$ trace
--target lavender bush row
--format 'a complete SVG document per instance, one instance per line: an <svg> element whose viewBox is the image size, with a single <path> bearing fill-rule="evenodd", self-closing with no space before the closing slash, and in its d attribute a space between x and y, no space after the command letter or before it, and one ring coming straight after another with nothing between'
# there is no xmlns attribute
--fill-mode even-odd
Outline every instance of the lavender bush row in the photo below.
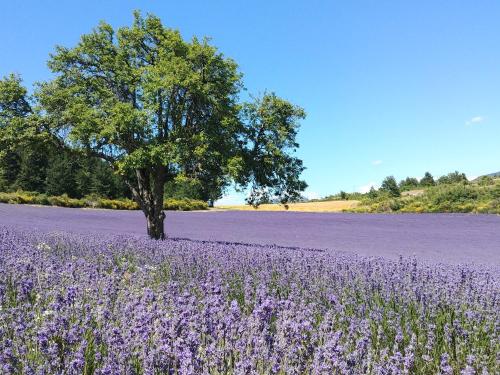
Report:
<svg viewBox="0 0 500 375"><path fill-rule="evenodd" d="M495 374L500 365L499 270L476 266L450 266L417 264L412 258L393 261L322 251L169 240L161 243L133 237L108 237L100 239L91 236L26 232L0 227L0 367L3 374L388 374Z"/></svg>

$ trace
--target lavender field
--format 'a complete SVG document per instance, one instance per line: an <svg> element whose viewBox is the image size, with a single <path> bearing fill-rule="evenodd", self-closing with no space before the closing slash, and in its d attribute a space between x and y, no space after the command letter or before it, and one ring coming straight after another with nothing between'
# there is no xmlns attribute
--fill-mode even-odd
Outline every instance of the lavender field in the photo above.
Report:
<svg viewBox="0 0 500 375"><path fill-rule="evenodd" d="M425 265L413 259L387 260L334 252L196 242L184 240L151 241L142 237L52 234L1 227L0 232L0 361L3 374L386 374L495 374L499 365L499 271L489 267Z"/></svg>
<svg viewBox="0 0 500 375"><path fill-rule="evenodd" d="M227 212L203 213L170 213L167 217L169 235L189 238L153 241L146 238L141 213L1 205L0 210L0 367L3 374L497 374L500 367L500 268L498 264L498 217L453 215L341 215ZM431 249L433 239L439 251Z"/></svg>
<svg viewBox="0 0 500 375"><path fill-rule="evenodd" d="M253 212L230 211L226 212L167 212L166 231L169 237L208 241L215 241L325 249L350 252L368 256L381 256L397 260L401 256L415 256L419 261L440 262L451 264L474 263L500 266L500 216L494 215L450 214L343 214L284 212ZM0 204L0 225L10 225L18 228L100 235L127 234L145 236L145 219L140 211L93 210L52 207L42 207Z"/></svg>

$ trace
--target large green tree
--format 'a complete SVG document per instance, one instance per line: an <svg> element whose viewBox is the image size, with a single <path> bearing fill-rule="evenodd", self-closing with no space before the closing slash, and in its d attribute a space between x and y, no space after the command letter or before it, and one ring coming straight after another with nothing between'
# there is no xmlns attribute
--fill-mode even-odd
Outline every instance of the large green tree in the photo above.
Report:
<svg viewBox="0 0 500 375"><path fill-rule="evenodd" d="M37 129L43 129L59 146L81 151L107 161L123 178L146 217L148 234L155 239L164 239L164 225L163 198L165 184L180 175L201 180L214 193L207 199L216 199L232 180L242 189L250 187L249 203L256 205L271 196L284 203L297 197L307 185L299 177L303 169L302 162L290 154L298 146L295 140L299 120L305 116L303 110L272 94L266 94L252 103L240 104L237 97L243 85L236 62L223 56L207 39L186 41L179 32L165 27L157 17L150 15L144 18L136 11L133 26L115 29L103 22L89 34L84 35L74 48L58 47L49 60L49 66L55 75L54 79L39 85L35 94L37 109L30 124Z"/></svg>

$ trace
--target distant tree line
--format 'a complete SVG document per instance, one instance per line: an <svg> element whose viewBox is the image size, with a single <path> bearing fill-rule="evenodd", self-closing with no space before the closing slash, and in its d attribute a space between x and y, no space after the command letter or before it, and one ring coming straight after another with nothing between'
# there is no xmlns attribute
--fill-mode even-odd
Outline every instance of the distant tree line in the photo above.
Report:
<svg viewBox="0 0 500 375"><path fill-rule="evenodd" d="M484 213L495 214L500 214L500 179L484 176L473 181L468 181L464 173L452 172L435 180L429 173L415 185L415 179L406 179L397 185L394 178L390 176L385 179L380 189L376 190L372 188L367 194L358 194L359 205L353 208L352 212L411 212L415 213L426 212ZM403 188L407 191L404 195ZM407 192L414 189L413 193Z"/></svg>
<svg viewBox="0 0 500 375"><path fill-rule="evenodd" d="M87 196L94 195L111 199L132 198L131 193L121 177L115 173L108 163L99 158L69 150L62 150L54 145L41 141L31 142L30 147L22 147L12 150L7 150L0 154L0 192L22 191L35 192L52 196L66 195L71 198L81 198ZM211 203L218 199L222 192L218 187L199 179L182 175L180 175L165 184L164 194L166 198L202 200Z"/></svg>
<svg viewBox="0 0 500 375"><path fill-rule="evenodd" d="M446 185L460 183L466 184L469 182L465 174L457 171L455 171L445 175L444 175L435 180L430 172L425 172L424 176L419 180L414 177L407 177L398 183L393 176L389 176L384 179L379 190L388 194L392 197L399 197L403 191L407 191L439 185Z"/></svg>
<svg viewBox="0 0 500 375"><path fill-rule="evenodd" d="M113 199L120 198L130 198L130 192L121 180L106 163L96 157L86 157L79 154L66 151L62 152L46 144L40 143L28 148L22 148L4 153L0 161L0 191L14 191L19 190L42 193L51 196L67 195L72 198L80 198L90 195L95 195Z"/></svg>
<svg viewBox="0 0 500 375"><path fill-rule="evenodd" d="M460 183L468 184L468 180L465 174L457 171L455 171L440 177L436 181L430 172L425 172L424 176L419 180L414 177L407 177L398 183L394 177L395 176L389 176L384 179L379 190L379 191L387 194L392 197L400 197L402 192L424 188L439 185L446 185ZM372 187L371 195L376 190Z"/></svg>
<svg viewBox="0 0 500 375"><path fill-rule="evenodd" d="M346 210L351 212L376 213L394 212L419 213L425 212L430 213L434 212L457 213L477 213L500 214L500 178L493 176L485 176L469 181L464 173L456 171L435 179L429 171L420 179L409 177L405 178L398 183L394 176L386 177L379 188L371 187L369 191L364 193L359 192L349 193L342 191L337 194L326 197L320 200L354 200L358 202L355 206Z"/></svg>
<svg viewBox="0 0 500 375"><path fill-rule="evenodd" d="M455 171L439 177L436 181L430 172L426 172L421 180L412 177L408 177L405 179L400 181L398 186L401 191L405 191L432 186L447 184L462 183L468 183L468 180L465 174L457 171Z"/></svg>
<svg viewBox="0 0 500 375"><path fill-rule="evenodd" d="M383 180L379 189L373 187L365 194L357 192L352 193L348 193L344 191L334 195L331 195L319 200L347 200L360 199L365 195L372 199L376 198L380 195L384 195L395 198L400 197L402 192L407 191L429 188L434 186L458 184L468 184L469 182L465 174L457 171L453 171L436 179L430 172L426 172L420 180L414 177L407 177L398 183L394 176L388 176Z"/></svg>

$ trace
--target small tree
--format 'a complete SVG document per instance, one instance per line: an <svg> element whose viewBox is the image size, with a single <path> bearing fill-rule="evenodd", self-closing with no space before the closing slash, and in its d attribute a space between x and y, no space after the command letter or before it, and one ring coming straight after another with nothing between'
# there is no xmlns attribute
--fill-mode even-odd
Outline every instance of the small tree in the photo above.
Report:
<svg viewBox="0 0 500 375"><path fill-rule="evenodd" d="M399 186L399 187L401 191L405 191L417 188L419 186L419 182L416 178L408 177L405 179L400 181Z"/></svg>
<svg viewBox="0 0 500 375"><path fill-rule="evenodd" d="M373 185L372 187L371 185L369 192L367 193L369 198L373 199L377 198L378 194L378 192Z"/></svg>
<svg viewBox="0 0 500 375"><path fill-rule="evenodd" d="M441 176L438 180L438 184L453 184L460 183L467 184L468 180L465 174L457 171L448 174L444 176Z"/></svg>
<svg viewBox="0 0 500 375"><path fill-rule="evenodd" d="M380 191L381 190L387 193L392 197L399 197L401 194L397 183L395 178L392 176L387 176L382 183L381 187Z"/></svg>
<svg viewBox="0 0 500 375"><path fill-rule="evenodd" d="M435 186L436 184L436 183L433 177L430 172L425 172L425 173L424 177L420 180L420 186L425 187Z"/></svg>

